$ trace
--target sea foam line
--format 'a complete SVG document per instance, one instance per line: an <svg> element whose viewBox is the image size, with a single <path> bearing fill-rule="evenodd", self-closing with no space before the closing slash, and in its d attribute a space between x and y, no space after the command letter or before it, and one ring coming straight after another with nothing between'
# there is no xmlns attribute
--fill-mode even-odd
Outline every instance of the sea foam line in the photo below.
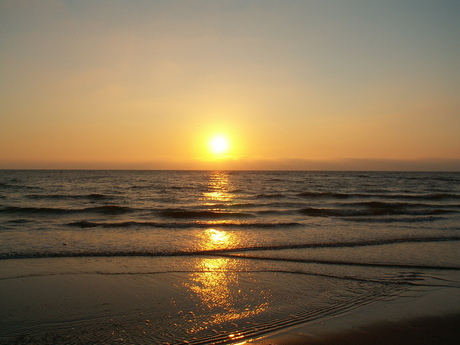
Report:
<svg viewBox="0 0 460 345"><path fill-rule="evenodd" d="M315 243L293 244L270 246L235 247L226 249L185 251L112 251L74 252L70 251L48 252L12 253L6 253L0 254L0 259L44 258L50 258L54 257L58 258L73 257L126 257L145 256L158 257L181 256L221 255L253 251L268 251L292 249L323 248L343 248L386 245L404 243L420 243L439 242L460 241L460 237L454 236L449 237L435 237L413 238L406 238L386 239L371 241L343 242L331 243ZM362 265L373 266L378 266L381 264L366 263L364 264L351 262L331 261L313 261L300 259L260 257L247 255L249 256L237 256L252 259L269 260L292 261L331 264ZM400 267L426 268L443 269L443 266L424 266L390 265L383 266ZM459 269L455 267L447 267L444 269Z"/></svg>

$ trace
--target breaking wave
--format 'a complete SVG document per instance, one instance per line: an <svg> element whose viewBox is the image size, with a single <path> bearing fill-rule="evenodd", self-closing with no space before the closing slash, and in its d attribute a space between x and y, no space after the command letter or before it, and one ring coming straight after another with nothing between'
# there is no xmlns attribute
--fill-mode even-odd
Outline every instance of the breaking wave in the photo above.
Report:
<svg viewBox="0 0 460 345"><path fill-rule="evenodd" d="M112 250L90 251L86 250L74 251L70 248L64 251L44 252L4 253L0 255L0 259L40 258L59 257L102 257L135 256L196 256L209 255L226 256L235 254L237 258L242 258L264 260L290 261L312 263L339 264L373 266L382 266L405 267L423 268L450 269L460 270L460 267L455 266L413 266L406 264L387 264L369 263L351 262L331 260L317 260L292 258L266 257L259 257L245 253L249 252L266 251L277 251L291 249L343 248L390 245L394 244L415 243L450 242L460 241L460 236L433 236L431 237L407 237L361 241L309 243L276 245L246 246L239 246L230 248L203 250L173 250L169 251L151 250Z"/></svg>
<svg viewBox="0 0 460 345"><path fill-rule="evenodd" d="M372 216L401 215L423 216L436 215L441 215L458 212L456 210L446 209L419 209L411 210L398 206L392 206L388 204L380 205L380 206L376 204L366 209L348 208L349 209L341 208L319 208L309 207L298 210L299 213L313 217L349 217Z"/></svg>
<svg viewBox="0 0 460 345"><path fill-rule="evenodd" d="M199 210L195 211L182 209L168 209L164 210L158 211L158 214L163 217L179 219L194 219L198 218L203 219L210 219L233 218L247 218L254 217L253 215L248 213L230 212L222 212L203 210Z"/></svg>
<svg viewBox="0 0 460 345"><path fill-rule="evenodd" d="M130 213L136 211L132 208L127 207L112 205L108 205L104 206L100 206L78 209L61 208L43 207L29 207L7 206L0 208L0 213L9 214L15 214L28 215L32 214L53 215L60 215L82 213L96 213L110 215L114 215Z"/></svg>
<svg viewBox="0 0 460 345"><path fill-rule="evenodd" d="M393 194L383 193L379 194L373 193L346 193L324 192L304 192L296 194L301 197L314 199L321 198L338 199L361 198L379 198L397 200L395 199L406 200L434 201L451 200L460 200L460 194L448 193L440 193L418 194Z"/></svg>
<svg viewBox="0 0 460 345"><path fill-rule="evenodd" d="M231 222L220 223L198 222L172 222L168 223L162 222L144 221L146 222L138 221L114 222L96 222L83 220L67 223L67 226L83 228L94 228L98 227L107 228L127 228L140 227L163 228L168 229L201 228L208 228L212 227L227 228L283 228L300 226L300 223L292 222L274 222L270 223L258 222Z"/></svg>
<svg viewBox="0 0 460 345"><path fill-rule="evenodd" d="M34 194L26 195L27 198L34 200L96 200L94 201L102 200L106 200L113 199L113 197L103 194L96 193L92 193L90 194L77 195L57 194Z"/></svg>

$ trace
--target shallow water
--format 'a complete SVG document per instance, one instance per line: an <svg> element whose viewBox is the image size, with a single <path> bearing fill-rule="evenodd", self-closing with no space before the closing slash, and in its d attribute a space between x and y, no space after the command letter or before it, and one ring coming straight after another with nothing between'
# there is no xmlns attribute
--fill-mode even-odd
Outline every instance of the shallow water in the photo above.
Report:
<svg viewBox="0 0 460 345"><path fill-rule="evenodd" d="M186 171L0 171L0 289L4 297L1 301L3 341L14 343L108 343L121 340L134 343L214 343L239 340L296 324L342 313L358 307L397 296L407 290L441 286L458 287L457 273L460 269L460 173L322 172L212 172Z"/></svg>

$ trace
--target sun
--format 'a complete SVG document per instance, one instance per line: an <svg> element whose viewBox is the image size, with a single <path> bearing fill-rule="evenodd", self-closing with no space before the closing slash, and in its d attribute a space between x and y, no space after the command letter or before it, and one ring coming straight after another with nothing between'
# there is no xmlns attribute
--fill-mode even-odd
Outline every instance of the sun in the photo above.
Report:
<svg viewBox="0 0 460 345"><path fill-rule="evenodd" d="M229 152L230 146L230 144L228 138L224 135L219 134L212 137L209 141L209 149L212 154L217 155L223 155Z"/></svg>

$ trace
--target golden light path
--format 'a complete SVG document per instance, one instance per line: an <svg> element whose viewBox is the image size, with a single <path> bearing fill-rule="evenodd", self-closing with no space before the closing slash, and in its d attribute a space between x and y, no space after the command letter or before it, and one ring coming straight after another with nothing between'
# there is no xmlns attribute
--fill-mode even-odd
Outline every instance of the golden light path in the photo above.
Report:
<svg viewBox="0 0 460 345"><path fill-rule="evenodd" d="M205 205L210 206L220 202L223 203L229 202L233 199L233 195L229 192L230 188L230 183L228 173L222 172L216 171L218 172L213 172L210 176L208 184L208 191L203 193L204 201L203 199Z"/></svg>
<svg viewBox="0 0 460 345"><path fill-rule="evenodd" d="M254 299L249 296L255 291L247 287L241 280L241 272L248 268L241 261L231 258L212 257L197 259L195 267L197 272L190 274L190 281L184 284L189 290L196 294L201 301L203 308L209 316L206 321L191 325L189 333L195 333L208 328L212 328L224 323L229 323L256 315L268 309L268 302L257 299L259 303L254 303ZM215 172L210 175L208 187L209 192L203 193L205 205L211 205L217 202L227 203L232 200L233 196L229 191L230 184L228 174L224 172ZM199 235L202 239L202 249L207 250L217 250L231 247L240 240L234 232L229 232L212 228L202 231ZM227 335L231 338L238 339L238 333ZM252 299L252 304L247 306L247 302ZM252 278L252 283L257 284L256 280Z"/></svg>

